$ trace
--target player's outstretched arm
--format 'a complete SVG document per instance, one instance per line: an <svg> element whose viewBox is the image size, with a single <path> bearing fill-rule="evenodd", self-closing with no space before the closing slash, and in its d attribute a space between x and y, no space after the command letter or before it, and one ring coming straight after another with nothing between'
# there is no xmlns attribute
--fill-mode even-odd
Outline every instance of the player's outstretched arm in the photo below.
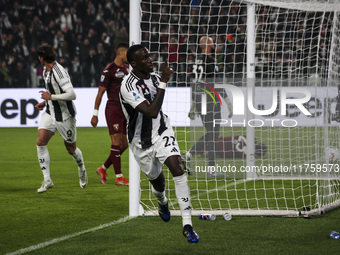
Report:
<svg viewBox="0 0 340 255"><path fill-rule="evenodd" d="M57 95L52 95L49 93L45 91L39 91L40 94L41 92L41 99L50 100L70 101L71 101L76 99L76 95L74 91L73 87L70 87L65 90L65 93L64 93Z"/></svg>

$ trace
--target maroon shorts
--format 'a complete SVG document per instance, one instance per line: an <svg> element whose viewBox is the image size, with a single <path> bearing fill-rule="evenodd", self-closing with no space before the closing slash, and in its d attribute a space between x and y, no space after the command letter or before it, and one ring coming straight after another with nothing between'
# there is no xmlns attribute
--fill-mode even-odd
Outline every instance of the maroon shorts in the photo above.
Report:
<svg viewBox="0 0 340 255"><path fill-rule="evenodd" d="M106 120L109 131L109 134L112 135L118 133L122 133L126 135L126 129L127 121L124 115L120 106L118 106L107 104L105 111Z"/></svg>

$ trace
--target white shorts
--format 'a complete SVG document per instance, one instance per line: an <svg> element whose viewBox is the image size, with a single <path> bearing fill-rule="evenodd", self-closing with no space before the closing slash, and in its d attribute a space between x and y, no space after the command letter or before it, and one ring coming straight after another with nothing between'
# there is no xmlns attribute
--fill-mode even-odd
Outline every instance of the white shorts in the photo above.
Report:
<svg viewBox="0 0 340 255"><path fill-rule="evenodd" d="M71 117L62 122L59 122L52 118L48 113L44 112L42 115L38 129L44 129L52 131L54 134L58 129L58 131L63 138L67 143L72 143L76 142L76 134L77 136L76 129L76 122L75 118Z"/></svg>
<svg viewBox="0 0 340 255"><path fill-rule="evenodd" d="M171 128L166 129L162 134L151 147L144 149L139 148L135 144L131 143L130 147L133 153L138 164L143 172L149 180L154 180L160 175L161 171L161 167L164 163L168 157L175 155L180 156L180 150L178 146L177 142L175 138L173 129Z"/></svg>

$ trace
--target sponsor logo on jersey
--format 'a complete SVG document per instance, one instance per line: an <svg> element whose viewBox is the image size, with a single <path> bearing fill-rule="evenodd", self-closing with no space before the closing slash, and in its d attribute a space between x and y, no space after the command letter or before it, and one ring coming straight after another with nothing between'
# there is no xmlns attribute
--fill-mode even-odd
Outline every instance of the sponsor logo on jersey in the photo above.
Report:
<svg viewBox="0 0 340 255"><path fill-rule="evenodd" d="M122 71L120 71L119 68L115 74L116 78L123 78L125 75L126 74Z"/></svg>
<svg viewBox="0 0 340 255"><path fill-rule="evenodd" d="M104 74L103 76L102 74L101 77L100 81L103 82L105 78Z"/></svg>

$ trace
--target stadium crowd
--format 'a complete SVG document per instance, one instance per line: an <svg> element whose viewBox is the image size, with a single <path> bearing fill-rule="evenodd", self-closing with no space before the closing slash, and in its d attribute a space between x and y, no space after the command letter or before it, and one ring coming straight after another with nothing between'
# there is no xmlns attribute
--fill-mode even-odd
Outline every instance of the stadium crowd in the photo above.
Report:
<svg viewBox="0 0 340 255"><path fill-rule="evenodd" d="M12 88L23 87L43 87L41 78L42 68L38 60L36 51L39 46L45 42L53 46L57 52L58 60L68 71L72 78L72 82L75 87L82 87L97 86L101 73L106 64L114 60L114 48L120 42L128 42L128 28L129 20L128 7L129 1L109 0L39 0L35 1L25 0L0 0L0 88L8 87Z"/></svg>
<svg viewBox="0 0 340 255"><path fill-rule="evenodd" d="M97 86L102 69L114 59L114 48L120 42L128 42L129 16L129 1L109 0L39 0L35 1L23 0L0 0L0 87L36 87L41 85L42 68L37 59L36 50L41 43L46 42L50 44L56 49L59 61L69 72L75 87ZM247 9L246 5L228 0L141 0L142 18L141 24L142 32L142 43L149 48L156 67L167 58L175 71L171 83L177 86L188 86L191 76L200 37L207 34L214 39L216 62L219 68L219 77L244 77L246 60L246 35ZM329 41L332 16L328 12L325 17L318 13L311 13L286 9L281 11L273 6L257 8L256 34L256 77L271 78L287 77L293 73L302 76L319 72L326 77L330 45Z"/></svg>
<svg viewBox="0 0 340 255"><path fill-rule="evenodd" d="M244 77L246 68L246 55L247 5L238 1L222 0L192 0L170 1L144 0L142 4L142 42L149 46L154 59L159 59L159 63L163 62L166 57L176 72L174 76L177 85L186 86L191 78L192 68L196 56L199 51L199 41L202 36L208 35L213 38L215 46L215 56L219 71L216 77L237 78ZM330 34L332 22L332 13L313 12L266 6L256 6L256 43L255 66L256 77L260 78L277 79L297 77L307 77L318 72L325 77L327 76L327 66L330 49Z"/></svg>

